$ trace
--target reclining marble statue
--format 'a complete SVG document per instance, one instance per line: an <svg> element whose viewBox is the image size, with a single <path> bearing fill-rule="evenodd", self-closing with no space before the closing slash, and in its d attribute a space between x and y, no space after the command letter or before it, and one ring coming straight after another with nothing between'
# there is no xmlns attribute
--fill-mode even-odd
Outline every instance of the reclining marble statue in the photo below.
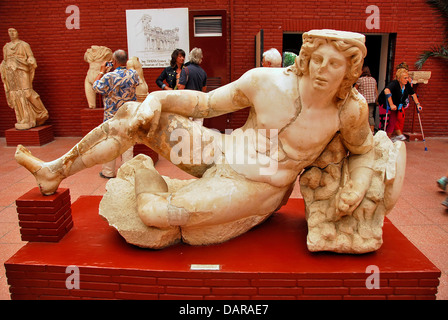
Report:
<svg viewBox="0 0 448 320"><path fill-rule="evenodd" d="M159 249L181 241L194 245L217 244L238 236L264 221L286 203L299 175L301 191L305 201L308 226L307 246L310 251L331 251L343 253L363 253L377 250L382 245L382 229L384 217L393 207L398 198L403 183L406 153L405 145L401 142L392 143L381 131L373 137L368 124L368 108L365 100L352 86L360 74L366 52L363 34L332 30L312 30L303 34L303 45L294 65L287 68L256 68L248 71L237 80L207 93L195 91L157 91L150 93L142 103L130 102L121 107L114 118L95 128L67 153L56 160L45 162L36 158L23 146L17 146L16 160L34 175L42 193L46 195L54 193L63 179L82 170L115 158L135 143L145 144L196 178L187 180L178 180L162 176L156 171L149 157L140 154L122 166L116 178L109 181L98 211L130 243L142 247ZM250 106L250 114L244 126L227 135L193 123L188 117L207 118L235 111Z"/></svg>
<svg viewBox="0 0 448 320"><path fill-rule="evenodd" d="M29 44L24 41L19 39L18 30L9 27L8 31L11 41L3 47L3 60L0 66L0 71L5 91L7 103L15 112L16 118L15 128L18 130L26 130L44 124L49 117L48 112L41 100L40 96L33 88L33 82L37 63Z"/></svg>

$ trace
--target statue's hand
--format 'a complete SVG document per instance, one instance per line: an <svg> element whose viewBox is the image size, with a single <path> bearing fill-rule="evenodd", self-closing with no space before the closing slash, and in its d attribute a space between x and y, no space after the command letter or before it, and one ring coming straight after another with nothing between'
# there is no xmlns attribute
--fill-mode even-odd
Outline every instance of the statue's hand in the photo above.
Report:
<svg viewBox="0 0 448 320"><path fill-rule="evenodd" d="M36 59L32 56L30 57L28 57L27 62L33 69L37 68L37 64Z"/></svg>
<svg viewBox="0 0 448 320"><path fill-rule="evenodd" d="M343 186L336 196L336 212L341 216L348 215L352 213L356 208L359 204L363 198L364 193L359 190L353 182L354 181L349 180L345 186Z"/></svg>

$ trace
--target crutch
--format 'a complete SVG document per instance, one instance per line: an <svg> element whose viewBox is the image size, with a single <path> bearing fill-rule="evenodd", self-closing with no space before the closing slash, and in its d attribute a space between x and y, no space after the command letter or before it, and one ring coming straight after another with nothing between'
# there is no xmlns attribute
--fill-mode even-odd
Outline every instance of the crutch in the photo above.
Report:
<svg viewBox="0 0 448 320"><path fill-rule="evenodd" d="M421 130L423 140L425 148L425 151L428 151L426 144L426 143L423 130L421 120L419 109L417 105L416 104L417 112L418 117Z"/></svg>
<svg viewBox="0 0 448 320"><path fill-rule="evenodd" d="M389 94L387 94L386 97L386 114L384 124L383 131L386 131L387 122L388 114L390 109L389 105L388 100L389 97L393 95Z"/></svg>

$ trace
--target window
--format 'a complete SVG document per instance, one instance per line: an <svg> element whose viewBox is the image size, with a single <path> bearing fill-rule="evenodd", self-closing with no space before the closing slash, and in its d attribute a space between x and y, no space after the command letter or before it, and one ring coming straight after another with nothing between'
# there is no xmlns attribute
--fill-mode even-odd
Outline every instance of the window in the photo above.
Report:
<svg viewBox="0 0 448 320"><path fill-rule="evenodd" d="M201 17L194 17L194 37L222 37L222 16L203 16Z"/></svg>

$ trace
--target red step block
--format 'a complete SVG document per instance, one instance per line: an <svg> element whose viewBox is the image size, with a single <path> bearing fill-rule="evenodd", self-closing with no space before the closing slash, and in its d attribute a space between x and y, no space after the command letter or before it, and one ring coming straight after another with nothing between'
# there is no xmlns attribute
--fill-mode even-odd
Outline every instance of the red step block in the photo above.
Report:
<svg viewBox="0 0 448 320"><path fill-rule="evenodd" d="M5 134L6 142L7 146L16 146L20 144L27 146L41 146L53 141L54 140L53 129L53 125L46 125L42 126L36 127L26 130L18 130L14 128L9 129L5 130Z"/></svg>
<svg viewBox="0 0 448 320"><path fill-rule="evenodd" d="M58 189L56 193L50 196L45 196L40 193L39 188L35 187L16 200L17 211L19 219L19 223L21 235L23 241L38 242L59 242L73 226L70 195L69 189L63 188Z"/></svg>

